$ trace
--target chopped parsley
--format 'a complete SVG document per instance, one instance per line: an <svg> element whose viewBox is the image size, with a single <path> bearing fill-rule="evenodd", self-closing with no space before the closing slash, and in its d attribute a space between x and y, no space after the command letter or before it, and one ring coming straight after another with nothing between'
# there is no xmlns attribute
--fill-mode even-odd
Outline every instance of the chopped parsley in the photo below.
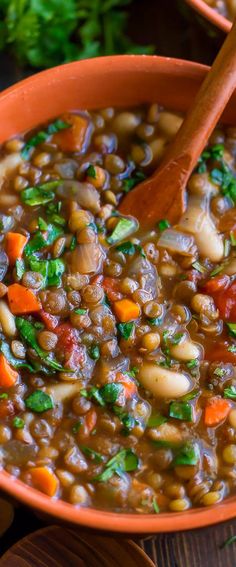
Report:
<svg viewBox="0 0 236 567"><path fill-rule="evenodd" d="M94 360L98 360L100 357L100 350L99 345L93 344L95 345L91 345L89 349L89 356Z"/></svg>
<svg viewBox="0 0 236 567"><path fill-rule="evenodd" d="M14 428L20 429L24 428L25 423L23 419L17 416L13 418L12 424Z"/></svg>
<svg viewBox="0 0 236 567"><path fill-rule="evenodd" d="M161 219L157 224L157 228L162 232L171 226L168 220L166 219Z"/></svg>
<svg viewBox="0 0 236 567"><path fill-rule="evenodd" d="M224 398L234 399L235 401L236 397L236 387L234 386L229 386L224 389Z"/></svg>
<svg viewBox="0 0 236 567"><path fill-rule="evenodd" d="M31 410L37 413L42 413L51 409L53 409L54 405L53 401L50 395L49 395L41 390L35 390L33 393L28 396L25 400L25 404L26 408Z"/></svg>
<svg viewBox="0 0 236 567"><path fill-rule="evenodd" d="M27 188L21 191L20 196L23 203L29 206L34 206L43 205L53 200L55 196L54 190L62 183L58 180L56 181L51 181L44 184L33 187Z"/></svg>
<svg viewBox="0 0 236 567"><path fill-rule="evenodd" d="M236 337L236 323L226 323L229 331L229 334L234 337Z"/></svg>
<svg viewBox="0 0 236 567"><path fill-rule="evenodd" d="M136 171L131 177L123 180L123 186L122 188L125 193L127 193L132 189L139 183L146 179L146 177L144 173L140 171Z"/></svg>
<svg viewBox="0 0 236 567"><path fill-rule="evenodd" d="M131 472L137 469L139 464L139 460L137 456L132 449L124 449L119 451L115 456L106 463L104 471L92 480L102 482L106 482L115 474L121 476L126 472Z"/></svg>
<svg viewBox="0 0 236 567"><path fill-rule="evenodd" d="M169 411L169 416L173 418L189 422L193 422L193 410L192 406L188 402L182 401L175 401L170 404Z"/></svg>
<svg viewBox="0 0 236 567"><path fill-rule="evenodd" d="M88 176L92 178L96 179L96 172L95 168L91 163L91 166L90 164L86 170L87 177Z"/></svg>
<svg viewBox="0 0 236 567"><path fill-rule="evenodd" d="M135 327L135 324L132 322L128 322L124 323L118 323L117 326L118 332L120 333L121 337L127 340L129 339L133 332Z"/></svg>
<svg viewBox="0 0 236 567"><path fill-rule="evenodd" d="M137 220L126 217L120 217L111 235L107 238L107 242L112 245L118 243L118 242L123 240L129 236L138 229L138 225Z"/></svg>
<svg viewBox="0 0 236 567"><path fill-rule="evenodd" d="M200 262L196 261L192 263L192 267L200 273L204 274L206 271L206 269Z"/></svg>
<svg viewBox="0 0 236 567"><path fill-rule="evenodd" d="M31 150L37 146L38 145L46 141L50 136L59 131L70 127L71 125L60 119L56 119L53 123L49 124L49 125L46 130L39 131L39 132L27 141L21 152L21 154L22 158L26 160L30 157Z"/></svg>

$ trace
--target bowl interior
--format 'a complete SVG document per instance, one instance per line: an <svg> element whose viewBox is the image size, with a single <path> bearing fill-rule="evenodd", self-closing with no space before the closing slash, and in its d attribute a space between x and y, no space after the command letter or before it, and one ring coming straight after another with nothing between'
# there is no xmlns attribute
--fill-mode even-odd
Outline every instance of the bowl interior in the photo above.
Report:
<svg viewBox="0 0 236 567"><path fill-rule="evenodd" d="M81 108L94 109L113 105L119 107L136 105L147 102L158 102L168 108L183 111L187 110L207 72L207 68L194 63L151 56L116 56L72 63L40 73L8 89L0 95L0 114L1 118L0 143L18 132L23 132L66 111ZM59 519L75 524L79 524L98 529L132 533L153 533L201 527L231 518L236 515L236 500L232 497L215 508L195 509L183 513L154 515L137 515L119 514L91 509L79 509L60 500L51 499L2 471L0 475L0 488L27 504ZM232 98L224 114L224 119L227 123L236 124L236 92Z"/></svg>
<svg viewBox="0 0 236 567"><path fill-rule="evenodd" d="M228 33L230 31L232 24L230 20L222 16L218 13L212 8L206 4L204 0L186 0L187 3L200 14L209 21L223 31Z"/></svg>

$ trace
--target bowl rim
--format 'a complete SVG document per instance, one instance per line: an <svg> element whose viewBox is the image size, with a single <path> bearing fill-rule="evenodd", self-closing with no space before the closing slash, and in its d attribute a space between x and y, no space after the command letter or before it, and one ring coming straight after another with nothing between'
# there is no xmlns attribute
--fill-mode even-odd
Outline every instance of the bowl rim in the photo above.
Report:
<svg viewBox="0 0 236 567"><path fill-rule="evenodd" d="M80 525L99 530L132 534L146 534L178 531L204 527L234 518L236 514L236 497L232 497L215 507L192 509L181 513L145 514L132 514L118 513L92 508L78 508L62 500L48 497L41 492L29 486L2 469L0 469L0 489L8 493L25 504L57 519L74 525ZM96 72L106 66L115 65L118 72L130 69L144 73L148 71L161 72L165 70L167 74L184 78L185 74L192 80L202 81L208 68L198 63L165 57L141 55L122 55L96 58ZM0 93L0 111L1 109L1 102L5 103L8 99L11 104L27 90L32 91L39 86L49 87L62 72L64 81L69 75L78 72L78 67L82 73L84 66L91 72L93 68L94 60L89 59L66 64L38 73L17 83Z"/></svg>
<svg viewBox="0 0 236 567"><path fill-rule="evenodd" d="M201 15L217 27L223 31L227 33L229 32L232 26L232 22L228 19L226 17L222 16L204 2L204 0L186 0L187 5L188 4L194 9Z"/></svg>

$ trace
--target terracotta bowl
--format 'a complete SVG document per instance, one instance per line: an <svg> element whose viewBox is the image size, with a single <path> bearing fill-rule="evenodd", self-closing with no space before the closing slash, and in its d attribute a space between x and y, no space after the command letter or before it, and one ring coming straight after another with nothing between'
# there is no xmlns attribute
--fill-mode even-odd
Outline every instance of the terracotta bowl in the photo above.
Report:
<svg viewBox="0 0 236 567"><path fill-rule="evenodd" d="M95 109L111 105L118 107L137 105L147 102L158 102L170 109L181 111L187 110L207 72L207 67L186 61L150 56L116 56L75 62L40 73L17 84L0 94L0 114L1 120L0 143L18 132L25 131L60 114L64 111L81 108ZM148 533L175 531L201 527L223 521L236 516L236 498L230 498L216 507L195 509L181 513L168 513L157 515L137 515L112 513L93 509L77 508L60 500L51 499L34 489L11 477L8 473L0 471L0 488L26 504L58 520L113 532ZM236 92L224 114L223 121L236 125Z"/></svg>
<svg viewBox="0 0 236 567"><path fill-rule="evenodd" d="M227 33L231 30L232 22L228 19L222 16L218 13L212 8L207 5L204 0L186 0L187 4L188 4L202 16L205 18L214 25L223 31Z"/></svg>

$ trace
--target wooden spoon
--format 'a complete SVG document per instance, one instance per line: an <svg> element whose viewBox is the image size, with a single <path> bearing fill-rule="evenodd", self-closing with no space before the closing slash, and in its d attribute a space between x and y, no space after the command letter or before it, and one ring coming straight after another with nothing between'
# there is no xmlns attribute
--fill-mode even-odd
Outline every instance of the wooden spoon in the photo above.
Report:
<svg viewBox="0 0 236 567"><path fill-rule="evenodd" d="M130 214L136 217L143 226L151 226L160 219L167 219L172 223L176 223L184 211L186 203L186 186L191 173L199 158L210 135L214 129L220 117L236 86L236 19L214 63L202 85L181 127L167 151L161 164L152 176L137 186L122 199L119 209L122 214Z"/></svg>

